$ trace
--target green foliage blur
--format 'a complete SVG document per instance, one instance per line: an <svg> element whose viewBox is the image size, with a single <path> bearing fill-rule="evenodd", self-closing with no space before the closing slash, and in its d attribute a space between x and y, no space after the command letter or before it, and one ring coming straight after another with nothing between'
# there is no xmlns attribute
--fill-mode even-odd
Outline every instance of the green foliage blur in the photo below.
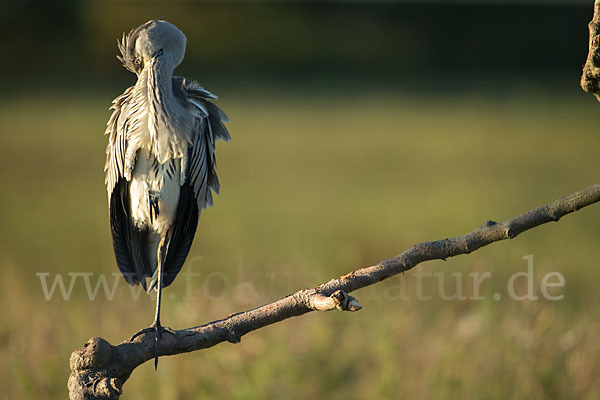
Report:
<svg viewBox="0 0 600 400"><path fill-rule="evenodd" d="M188 36L187 57L175 73L195 79L220 96L218 104L231 118L232 143L217 143L217 160L222 190L213 207L203 212L190 256L177 281L164 292L163 323L176 329L199 325L276 299L398 254L414 243L464 234L489 219L501 221L597 182L599 103L579 89L578 81L587 50L587 27L593 4L522 5L275 2L22 2L3 5L0 111L0 271L0 399L65 398L70 353L95 335L116 344L153 321L155 294L133 293L118 274L112 251L103 174L105 139L103 133L111 100L135 80L115 59L117 37L150 18L163 17L179 26ZM160 359L158 373L149 362L136 370L125 386L123 398L178 399L434 398L447 399L600 398L600 314L598 242L600 207L592 206L560 220L469 255L423 265L403 275L354 293L365 308L357 313L310 313L249 334L237 345L223 344L207 350ZM511 300L506 288L513 273L527 271L527 255L533 255L535 300ZM564 275L565 286L549 290L563 300L546 300L540 288L545 275L554 272ZM471 275L488 273L476 301ZM65 300L59 287L47 294L58 275L71 293ZM457 281L466 300L443 298L456 293ZM515 280L518 294L527 292L527 281ZM103 275L113 293L96 286Z"/></svg>

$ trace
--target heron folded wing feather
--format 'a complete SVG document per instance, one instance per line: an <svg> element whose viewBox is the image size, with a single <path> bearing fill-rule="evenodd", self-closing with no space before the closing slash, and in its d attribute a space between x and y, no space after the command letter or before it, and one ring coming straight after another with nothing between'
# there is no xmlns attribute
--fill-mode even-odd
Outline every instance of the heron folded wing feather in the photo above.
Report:
<svg viewBox="0 0 600 400"><path fill-rule="evenodd" d="M128 182L124 179L120 179L117 183L113 192L110 197L110 218L111 230L113 241L113 246L118 266L128 284L132 286L139 284L146 290L146 283L145 278L151 274L151 269L149 265L149 261L144 259L143 251L145 244L145 240L146 234L135 227L129 217L129 197Z"/></svg>
<svg viewBox="0 0 600 400"><path fill-rule="evenodd" d="M126 135L126 128L119 123L122 119L123 114L123 110L128 102L134 88L133 86L128 88L125 92L114 100L111 108L113 112L107 124L107 128L105 134L109 136L109 139L106 151L105 176L105 182L109 198L109 201L118 180L123 176L124 172L125 156L127 148Z"/></svg>
<svg viewBox="0 0 600 400"><path fill-rule="evenodd" d="M209 116L213 122L217 122L224 127L220 121L228 123L230 122L228 116L218 107L214 104L208 101L204 101L205 105L209 113ZM230 139L228 132L225 136L229 138Z"/></svg>
<svg viewBox="0 0 600 400"><path fill-rule="evenodd" d="M212 205L212 192L219 193L220 186L216 172L215 141L219 139L229 141L231 138L223 122L230 122L226 114L209 100L217 98L214 95L195 83L179 77L175 77L173 82L177 84L179 96L186 98L191 105L199 109L201 115L209 114L196 123L192 150L189 155L187 178L194 183L194 189L199 209Z"/></svg>

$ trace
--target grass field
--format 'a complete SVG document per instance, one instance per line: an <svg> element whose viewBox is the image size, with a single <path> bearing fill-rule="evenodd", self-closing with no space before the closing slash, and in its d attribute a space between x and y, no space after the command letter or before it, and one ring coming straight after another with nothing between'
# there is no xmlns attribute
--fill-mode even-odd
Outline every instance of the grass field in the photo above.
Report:
<svg viewBox="0 0 600 400"><path fill-rule="evenodd" d="M490 219L500 221L598 182L599 103L574 89L572 93L517 92L495 97L483 94L402 96L375 92L345 97L327 95L259 96L234 92L222 93L219 104L230 115L232 143L219 143L217 157L222 190L213 207L203 213L190 257L180 277L165 292L163 323L174 328L189 327L226 316L396 255L415 243L464 234ZM412 272L355 293L365 308L358 313L313 313L248 334L239 345L223 344L209 350L161 359L157 373L150 362L137 369L124 387L126 398L189 399L193 398L270 399L307 398L351 399L376 398L544 399L549 398L600 399L600 311L598 246L600 206L592 206L561 220L466 256L419 266L416 271L444 274L418 277ZM0 182L0 265L3 275L0 281L0 398L66 398L69 354L95 335L117 343L152 322L155 297L142 294L134 301L129 287L118 277L111 247L103 173L107 108L116 93L90 97L82 94L25 96L0 101ZM526 255L533 255L535 300L510 300L506 288L512 274L527 271ZM481 285L480 300L443 300L437 287L442 276L446 294L455 292L455 277L460 277L465 296L474 295L469 273L492 274ZM564 275L565 285L549 291L563 300L547 301L539 290L543 277L552 271ZM50 286L58 274L74 284L67 301L57 287L48 301L41 286L44 277ZM82 274L87 272L92 290L103 273L109 284L118 283L112 300L101 289L91 301ZM418 279L423 279L422 294L431 296L430 301L417 298ZM516 291L521 294L528 289L524 279L517 279Z"/></svg>

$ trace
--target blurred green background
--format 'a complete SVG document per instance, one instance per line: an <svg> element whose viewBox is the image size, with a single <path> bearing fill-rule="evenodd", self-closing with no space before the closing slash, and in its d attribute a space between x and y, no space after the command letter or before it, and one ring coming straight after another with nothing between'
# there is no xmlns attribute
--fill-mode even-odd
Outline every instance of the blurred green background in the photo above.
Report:
<svg viewBox="0 0 600 400"><path fill-rule="evenodd" d="M414 243L464 234L490 219L501 221L597 182L599 103L579 89L580 72L587 53L587 26L594 1L512 2L436 2L227 2L21 1L3 5L0 117L0 252L0 399L65 398L69 354L95 335L117 343L152 322L155 296L142 293L137 300L117 272L111 246L103 172L109 102L135 80L116 60L116 38L150 18L162 17L179 26L188 36L187 57L176 73L197 80L220 97L218 104L231 118L232 143L218 143L217 156L222 192L202 215L192 252L180 276L165 292L163 322L174 329L194 326L280 298L289 293L399 254ZM224 344L192 354L161 358L158 373L149 362L136 370L125 386L125 398L269 398L405 398L482 399L600 398L600 313L598 243L600 207L593 206L518 237L445 262L429 262L408 273L355 293L365 308L358 313L314 313L248 334L239 345ZM506 287L512 274L527 271L526 255L534 256L534 300L510 300ZM442 294L455 294L458 276L464 296L473 296L472 273L492 275L481 284L481 300L444 300ZM539 286L549 272L561 272L566 285L549 291L563 300L546 300ZM42 279L50 286L58 276L73 290L65 301L58 286L50 297L44 294ZM108 297L102 288L90 297L101 275L116 292ZM526 293L527 282L519 277L516 292ZM416 298L419 278L423 295L432 299ZM416 271L442 275L416 277Z"/></svg>

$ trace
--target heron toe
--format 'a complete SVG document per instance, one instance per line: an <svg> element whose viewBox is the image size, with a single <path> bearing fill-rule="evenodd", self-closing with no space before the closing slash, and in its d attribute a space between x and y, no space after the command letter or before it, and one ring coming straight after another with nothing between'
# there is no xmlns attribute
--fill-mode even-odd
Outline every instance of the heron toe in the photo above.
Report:
<svg viewBox="0 0 600 400"><path fill-rule="evenodd" d="M162 333L164 332L169 333L175 336L176 336L176 331L168 327L163 327L160 323L155 321L151 327L148 329L152 329L156 332L155 341L155 360L154 365L156 370L158 365L159 351L159 343L162 337Z"/></svg>
<svg viewBox="0 0 600 400"><path fill-rule="evenodd" d="M131 342L137 337L144 334L157 331L156 330L154 324L152 326L145 328L139 331L132 336L128 341Z"/></svg>

